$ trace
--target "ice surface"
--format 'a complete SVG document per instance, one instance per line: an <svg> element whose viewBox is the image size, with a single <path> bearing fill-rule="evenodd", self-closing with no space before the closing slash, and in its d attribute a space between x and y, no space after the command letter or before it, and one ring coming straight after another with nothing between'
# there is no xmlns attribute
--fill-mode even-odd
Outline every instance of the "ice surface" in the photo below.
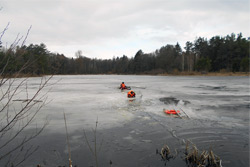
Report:
<svg viewBox="0 0 250 167"><path fill-rule="evenodd" d="M47 87L43 90L43 94L46 94L48 103L36 117L35 121L30 126L31 129L37 126L44 124L45 118L51 122L43 132L44 136L51 136L46 138L47 142L54 142L55 139L54 134L65 137L65 130L63 113L66 114L68 129L71 136L73 151L77 156L83 150L87 149L84 143L83 131L84 129L90 136L98 120L98 132L102 134L106 143L105 149L112 148L120 153L124 150L130 151L135 150L135 157L141 157L136 152L144 151L154 146L163 138L162 145L173 137L177 141L183 141L190 139L204 147L205 143L216 144L225 142L229 145L234 142L227 140L242 140L246 145L249 131L249 77L207 77L195 76L191 77L157 76L105 75L76 75L72 76L54 76ZM163 109L181 109L191 117L185 120L170 118L163 112ZM136 99L132 100L127 98L127 91L122 91L117 88L123 80L136 94ZM40 78L30 78L28 81L28 91L30 95L35 93L40 83ZM62 156L58 154L66 154L66 150L65 140L61 140L56 144L63 144L63 150L55 152L57 156ZM16 98L23 99L27 94L25 84L23 87L24 92L20 92ZM118 153L116 158L121 161L118 166L126 166L128 162L119 158ZM22 103L14 101L13 105L17 108ZM227 152L224 157L229 158L234 156ZM239 144L222 148L235 148L241 144ZM54 162L47 158L48 163L52 166ZM144 166L152 161L143 161ZM40 140L36 144L43 145ZM39 156L34 160L39 161ZM112 147L109 141L115 145ZM54 149L59 150L58 145ZM78 164L83 161L77 160ZM243 138L238 137L239 133ZM156 137L158 142L153 136L160 136ZM124 146L124 141L128 147ZM47 150L46 145L43 150ZM166 132L170 134L166 136ZM107 155L114 155L110 153Z"/></svg>

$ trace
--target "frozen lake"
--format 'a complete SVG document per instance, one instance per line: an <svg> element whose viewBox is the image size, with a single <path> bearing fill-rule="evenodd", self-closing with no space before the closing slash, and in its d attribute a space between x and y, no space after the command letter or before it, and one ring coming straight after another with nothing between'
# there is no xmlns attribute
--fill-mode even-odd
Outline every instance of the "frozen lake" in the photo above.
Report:
<svg viewBox="0 0 250 167"><path fill-rule="evenodd" d="M86 142L87 138L90 145L94 146L94 136L97 135L98 157L99 166L117 166L121 167L136 166L162 166L183 167L187 166L183 159L185 146L184 142L188 140L195 144L200 151L212 148L213 152L221 158L222 166L231 167L239 166L244 167L249 167L249 111L250 107L249 100L249 77L213 77L191 76L186 77L178 76L148 76L126 75L76 75L72 76L54 76L49 83L55 83L45 88L49 103L40 111L35 120L29 128L26 133L30 132L34 126L42 126L45 120L49 120L49 124L41 134L28 144L37 145L41 147L22 165L26 167L33 167L38 164L45 166L67 166L68 162L68 148L67 148L63 113L66 113L73 165L81 166L95 166L94 158ZM177 158L164 162L156 150L160 150L164 144L168 145L172 151L177 150ZM162 109L183 109L191 119L182 119L170 117L164 113ZM131 102L126 96L128 92L117 89L122 81L136 92L137 98ZM29 78L29 92L34 92L41 78ZM93 133L97 121L97 132Z"/></svg>

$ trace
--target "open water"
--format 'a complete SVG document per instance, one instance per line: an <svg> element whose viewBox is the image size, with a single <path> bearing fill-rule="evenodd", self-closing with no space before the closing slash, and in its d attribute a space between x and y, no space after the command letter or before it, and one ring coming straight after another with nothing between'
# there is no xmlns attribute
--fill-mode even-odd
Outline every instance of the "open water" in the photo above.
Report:
<svg viewBox="0 0 250 167"><path fill-rule="evenodd" d="M43 166L68 166L68 151L63 112L66 116L73 166L96 166L95 156L99 166L117 166L121 167L144 166L161 166L184 167L188 166L184 160L186 142L190 142L190 148L194 145L201 151L211 149L222 161L222 166L229 167L249 167L249 111L250 107L249 98L249 77L228 77L180 76L148 76L126 75L76 75L72 76L54 76L45 89L48 103L44 106L25 132L25 136L29 134L36 128L43 125L45 121L49 119L49 124L40 135L31 141L28 145L39 146L37 151L20 166L33 167L39 164ZM185 111L189 118L178 118L170 117L163 112L164 109L176 109ZM136 99L130 101L126 96L127 91L117 89L122 81L136 92ZM168 145L174 158L164 161L159 154L164 144ZM31 94L35 92L40 82L40 78L29 78L28 83L28 90ZM20 93L18 99L22 98L25 94ZM5 161L0 161L0 166L4 165ZM20 105L16 102L12 105Z"/></svg>

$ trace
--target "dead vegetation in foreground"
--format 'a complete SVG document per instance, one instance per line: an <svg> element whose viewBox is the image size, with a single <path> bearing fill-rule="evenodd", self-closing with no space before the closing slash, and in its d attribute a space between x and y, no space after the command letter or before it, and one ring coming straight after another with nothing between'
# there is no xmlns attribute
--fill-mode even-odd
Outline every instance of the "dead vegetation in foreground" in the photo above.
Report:
<svg viewBox="0 0 250 167"><path fill-rule="evenodd" d="M165 162L165 166L167 166L167 162L171 160L172 159L174 160L179 154L180 153L184 153L184 156L182 156L182 161L183 159L186 163L187 167L222 167L222 161L219 156L213 153L212 148L211 148L207 151L208 150L204 150L201 152L199 151L195 144L188 140L186 140L185 145L186 143L185 150L186 151L180 151L176 149L172 152L171 151L168 145L166 144L161 148L160 153L157 148L156 150L156 154L159 154L164 162ZM94 146L91 146L90 141L87 136L85 130L82 131L84 131L84 135L85 141L91 153L91 154L94 158L93 167L98 167L99 165L99 160L97 155L101 149L103 141L103 139L98 149L97 144L97 136L98 118L97 118L95 127L92 131L94 136L94 140L93 142ZM59 165L58 167L73 167L72 161L71 158L71 152L68 133L65 113L64 112L64 117L66 133L68 150L69 162L69 164L63 166ZM113 162L110 159L109 164L109 166L112 167ZM44 167L39 164L38 163L37 167ZM77 167L77 165L74 165L74 167Z"/></svg>
<svg viewBox="0 0 250 167"><path fill-rule="evenodd" d="M208 150L203 150L201 153L196 146L197 145L192 144L190 147L190 144L191 142L188 141L186 142L185 155L183 159L189 167L222 167L222 161L218 156L214 154L211 148L207 151ZM175 148L175 153L171 153L170 148L165 144L162 148L160 153L159 153L161 156L163 161L165 161L165 165L166 167L166 162L170 160L170 159L174 159L177 157L178 153L176 149Z"/></svg>

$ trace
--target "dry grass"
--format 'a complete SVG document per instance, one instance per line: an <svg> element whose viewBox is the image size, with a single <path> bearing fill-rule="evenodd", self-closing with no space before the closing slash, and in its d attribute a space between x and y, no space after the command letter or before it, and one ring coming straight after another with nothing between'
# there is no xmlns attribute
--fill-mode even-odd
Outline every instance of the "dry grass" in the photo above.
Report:
<svg viewBox="0 0 250 167"><path fill-rule="evenodd" d="M171 157L172 159L172 157L169 147L165 144L162 148L160 154L163 160L169 160Z"/></svg>
<svg viewBox="0 0 250 167"><path fill-rule="evenodd" d="M205 150L201 152L200 153L198 149L193 143L190 149L189 144L189 143L187 140L186 145L186 150L185 155L186 153L185 159L187 164L192 166L205 167L222 167L221 162L222 162L220 158L216 155L215 155L210 147L209 151Z"/></svg>
<svg viewBox="0 0 250 167"><path fill-rule="evenodd" d="M185 154L184 160L185 160L188 167L222 167L221 163L222 161L218 156L214 154L211 148L210 147L209 151L205 150L204 149L201 153L198 149L195 144L190 145L191 142L187 141L186 143ZM174 159L177 157L178 153L176 149L175 150L175 155L172 153L171 152L169 146L165 144L162 148L159 154L161 155L162 160L166 161L165 162L165 166L166 166L166 162L170 160L170 159ZM157 152L158 154L158 149Z"/></svg>

